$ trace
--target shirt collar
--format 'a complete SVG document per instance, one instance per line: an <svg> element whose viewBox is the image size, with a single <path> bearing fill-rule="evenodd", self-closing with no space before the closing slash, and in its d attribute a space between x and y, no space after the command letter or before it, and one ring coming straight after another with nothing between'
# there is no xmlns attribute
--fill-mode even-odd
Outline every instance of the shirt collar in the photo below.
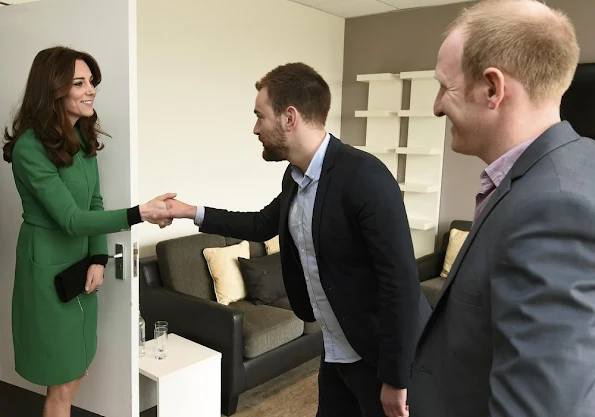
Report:
<svg viewBox="0 0 595 417"><path fill-rule="evenodd" d="M315 180L319 180L321 173L326 152L330 139L330 134L326 133L325 137L312 159L304 175L297 166L292 165L292 177L297 184L304 186Z"/></svg>
<svg viewBox="0 0 595 417"><path fill-rule="evenodd" d="M490 188L493 183L494 188L498 187L504 178L508 173L514 164L522 154L531 144L536 139L530 139L523 142L511 149L488 166L485 169L481 174L482 191L483 189Z"/></svg>

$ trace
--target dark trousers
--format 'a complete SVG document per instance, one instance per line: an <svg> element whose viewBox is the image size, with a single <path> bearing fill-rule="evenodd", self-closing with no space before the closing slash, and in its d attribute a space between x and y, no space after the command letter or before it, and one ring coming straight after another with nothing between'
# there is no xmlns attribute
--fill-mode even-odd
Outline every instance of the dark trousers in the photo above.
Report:
<svg viewBox="0 0 595 417"><path fill-rule="evenodd" d="M354 363L325 363L323 354L319 374L319 403L316 417L385 417L380 398L382 383L378 380L375 368L367 364L362 360Z"/></svg>

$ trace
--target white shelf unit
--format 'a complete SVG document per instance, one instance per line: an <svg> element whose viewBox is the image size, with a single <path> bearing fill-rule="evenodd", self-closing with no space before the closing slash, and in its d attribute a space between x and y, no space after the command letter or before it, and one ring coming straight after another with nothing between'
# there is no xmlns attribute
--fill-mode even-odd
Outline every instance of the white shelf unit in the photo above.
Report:
<svg viewBox="0 0 595 417"><path fill-rule="evenodd" d="M416 258L434 252L439 215L446 122L445 118L438 118L433 113L433 104L439 89L439 84L434 78L434 71L414 71L397 74L387 73L357 75L357 81L369 83L368 100L368 109L355 111L355 116L367 118L365 145L356 147L379 157L397 179L399 155L404 155L405 160L404 179L398 183L403 192ZM409 108L403 109L403 83L410 83ZM406 146L400 146L402 118L407 118Z"/></svg>

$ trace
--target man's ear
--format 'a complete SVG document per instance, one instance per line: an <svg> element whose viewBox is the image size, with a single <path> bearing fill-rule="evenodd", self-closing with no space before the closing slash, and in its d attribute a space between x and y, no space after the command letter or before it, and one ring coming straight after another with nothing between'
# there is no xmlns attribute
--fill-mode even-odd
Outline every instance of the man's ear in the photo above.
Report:
<svg viewBox="0 0 595 417"><path fill-rule="evenodd" d="M285 112L284 117L285 115L285 119L284 128L287 132L294 130L297 126L297 125L299 114L297 110L294 106L289 106Z"/></svg>
<svg viewBox="0 0 595 417"><path fill-rule="evenodd" d="M504 74L497 68L490 67L483 72L483 80L485 84L485 98L487 101L490 109L496 109L500 105L504 98L505 88L505 83Z"/></svg>

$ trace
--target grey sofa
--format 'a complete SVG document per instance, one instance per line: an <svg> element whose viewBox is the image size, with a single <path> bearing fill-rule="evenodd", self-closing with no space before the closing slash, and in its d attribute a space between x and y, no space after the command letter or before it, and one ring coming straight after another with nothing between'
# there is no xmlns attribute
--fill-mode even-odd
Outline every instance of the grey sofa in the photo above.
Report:
<svg viewBox="0 0 595 417"><path fill-rule="evenodd" d="M157 320L167 320L172 332L222 353L222 413L228 416L235 413L240 394L273 378L321 354L323 348L321 331L317 323L304 323L295 316L286 297L267 305L257 305L245 300L232 303L228 306L217 303L212 279L202 251L208 247L222 247L237 244L240 240L202 233L158 242L156 246L156 256L140 260L140 311L146 322L147 329L151 329ZM250 258L266 256L264 243L250 242ZM153 337L148 331L147 338Z"/></svg>
<svg viewBox="0 0 595 417"><path fill-rule="evenodd" d="M434 308L443 284L445 280L440 277L448 245L450 230L457 229L465 231L469 231L472 225L472 221L455 220L451 224L448 232L444 234L441 240L441 244L437 251L417 259L419 278L422 292L424 293L431 307Z"/></svg>

